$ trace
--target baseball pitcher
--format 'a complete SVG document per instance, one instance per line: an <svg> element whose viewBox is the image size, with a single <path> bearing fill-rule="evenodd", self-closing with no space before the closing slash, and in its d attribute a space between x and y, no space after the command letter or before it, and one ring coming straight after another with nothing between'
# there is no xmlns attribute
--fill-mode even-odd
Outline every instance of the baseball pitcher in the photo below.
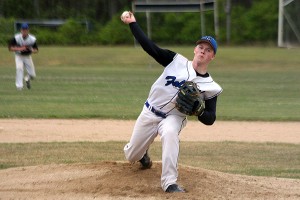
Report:
<svg viewBox="0 0 300 200"><path fill-rule="evenodd" d="M181 55L170 50L161 48L148 39L137 23L133 13L130 12L126 14L122 14L121 19L125 24L129 24L132 33L144 50L165 68L162 73L154 83L151 88L149 95L135 124L129 143L125 145L124 150L125 156L128 161L133 162L139 161L143 169L151 168L152 162L148 154L148 150L151 144L159 134L162 144L162 163L161 186L165 192L187 192L177 184L178 170L177 171L179 151L179 135L181 131L185 126L187 122L187 116L196 116L200 122L206 125L212 125L216 118L217 97L222 92L222 88L215 82L208 72L208 64L215 58L217 50L217 43L213 37L209 36L205 36L196 41L196 45L193 50L194 56L192 61Z"/></svg>

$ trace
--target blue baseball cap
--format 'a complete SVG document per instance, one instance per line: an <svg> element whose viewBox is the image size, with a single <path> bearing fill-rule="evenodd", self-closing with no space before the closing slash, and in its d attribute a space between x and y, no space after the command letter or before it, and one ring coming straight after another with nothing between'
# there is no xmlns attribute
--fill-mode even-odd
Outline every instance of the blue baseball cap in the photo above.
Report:
<svg viewBox="0 0 300 200"><path fill-rule="evenodd" d="M21 29L29 29L29 27L27 23L24 23L21 25Z"/></svg>
<svg viewBox="0 0 300 200"><path fill-rule="evenodd" d="M217 50L217 46L218 48L216 40L211 36L204 36L200 38L196 43L197 45L203 42L210 44L214 51L214 54L216 54Z"/></svg>

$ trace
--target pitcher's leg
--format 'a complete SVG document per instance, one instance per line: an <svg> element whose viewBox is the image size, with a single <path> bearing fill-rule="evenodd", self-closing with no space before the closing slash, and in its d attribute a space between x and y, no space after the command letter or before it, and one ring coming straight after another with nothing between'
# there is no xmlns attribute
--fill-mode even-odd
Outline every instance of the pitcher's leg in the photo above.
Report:
<svg viewBox="0 0 300 200"><path fill-rule="evenodd" d="M178 175L178 171L177 167L178 167L179 145L179 134L182 129L186 124L186 118L177 116L175 115L170 115L160 123L159 130L159 134L161 135L162 149L162 166L161 185L164 191L172 184L176 184Z"/></svg>
<svg viewBox="0 0 300 200"><path fill-rule="evenodd" d="M154 119L158 117L153 117L152 113L149 113L150 111L144 108L137 120L135 124L131 138L129 143L125 145L124 150L125 156L128 161L133 162L139 161L142 158L157 135L157 126L158 122Z"/></svg>

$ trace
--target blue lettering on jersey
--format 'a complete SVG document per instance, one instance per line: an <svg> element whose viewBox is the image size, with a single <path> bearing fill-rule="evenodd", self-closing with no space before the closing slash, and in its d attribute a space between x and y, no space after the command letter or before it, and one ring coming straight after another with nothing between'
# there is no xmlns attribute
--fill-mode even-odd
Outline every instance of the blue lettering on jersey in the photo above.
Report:
<svg viewBox="0 0 300 200"><path fill-rule="evenodd" d="M182 82L176 81L176 77L174 76L167 76L165 79L168 81L166 82L165 86L172 85L175 87L180 88L185 81L186 80L180 81Z"/></svg>

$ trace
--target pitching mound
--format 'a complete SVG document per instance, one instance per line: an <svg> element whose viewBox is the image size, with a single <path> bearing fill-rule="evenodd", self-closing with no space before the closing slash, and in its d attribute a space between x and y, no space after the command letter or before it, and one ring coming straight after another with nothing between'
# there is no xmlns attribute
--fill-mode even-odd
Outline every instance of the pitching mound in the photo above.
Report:
<svg viewBox="0 0 300 200"><path fill-rule="evenodd" d="M84 164L52 165L12 168L0 171L0 195L1 199L86 199L181 199L267 199L300 199L300 180L272 178L243 176L239 175L234 175L184 166L179 167L180 178L178 182L189 192L178 194L172 194L164 193L160 186L161 163L155 162L150 170L139 170L139 163L132 164L121 162L102 162L100 163Z"/></svg>

